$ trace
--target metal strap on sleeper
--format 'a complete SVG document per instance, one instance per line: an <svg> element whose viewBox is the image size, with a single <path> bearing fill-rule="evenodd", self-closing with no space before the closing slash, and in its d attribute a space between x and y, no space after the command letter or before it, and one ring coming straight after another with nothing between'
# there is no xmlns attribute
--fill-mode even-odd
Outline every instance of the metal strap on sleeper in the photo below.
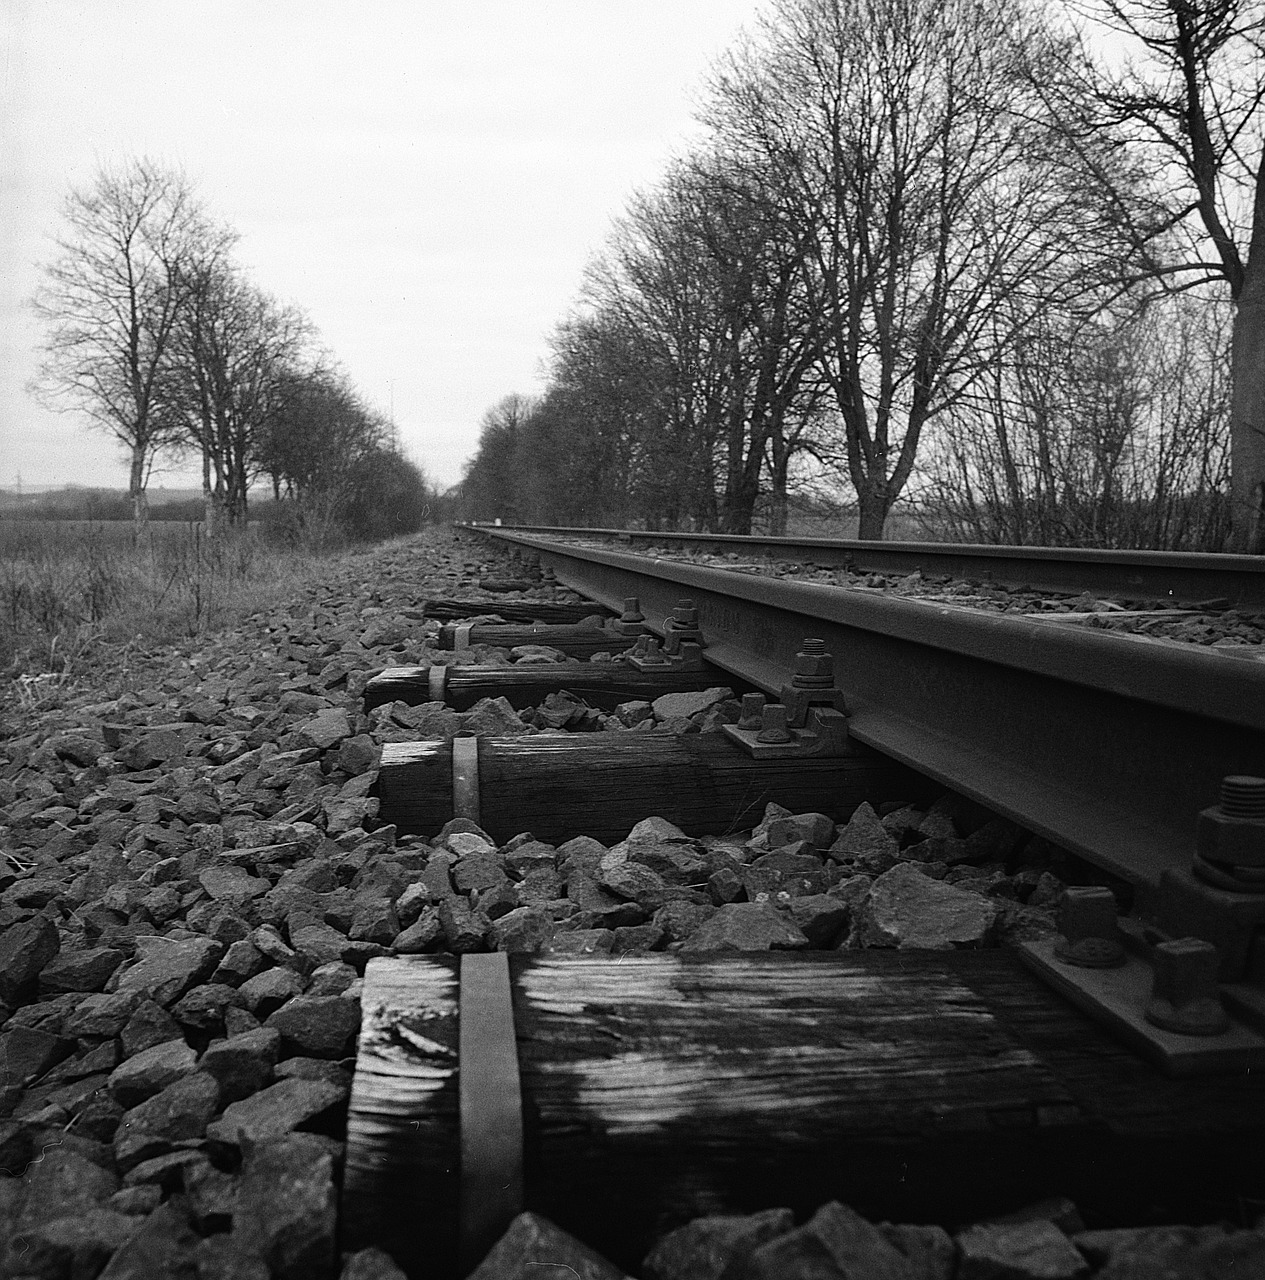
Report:
<svg viewBox="0 0 1265 1280"><path fill-rule="evenodd" d="M478 738L473 736L465 737L458 736L452 739L452 788L454 817L466 818L476 823L480 823L480 809L478 755Z"/></svg>
<svg viewBox="0 0 1265 1280"><path fill-rule="evenodd" d="M459 1204L460 1248L463 1275L476 1267L523 1207L523 1129L521 1089L507 953L463 954L460 965L459 1036L460 1200Z"/></svg>
<svg viewBox="0 0 1265 1280"><path fill-rule="evenodd" d="M444 702L446 697L446 673L448 668L444 665L438 664L429 666L428 675L428 693L431 701Z"/></svg>
<svg viewBox="0 0 1265 1280"><path fill-rule="evenodd" d="M467 649L471 646L471 635L474 623L465 623L457 626L454 632L454 646L454 650Z"/></svg>

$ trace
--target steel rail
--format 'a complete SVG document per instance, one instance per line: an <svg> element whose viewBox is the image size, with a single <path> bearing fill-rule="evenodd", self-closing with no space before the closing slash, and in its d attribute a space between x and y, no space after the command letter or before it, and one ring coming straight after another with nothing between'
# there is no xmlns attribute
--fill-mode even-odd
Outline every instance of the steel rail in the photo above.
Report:
<svg viewBox="0 0 1265 1280"><path fill-rule="evenodd" d="M711 553L746 552L788 561L867 572L908 574L912 572L1056 592L1105 594L1138 600L1188 602L1223 600L1233 607L1265 608L1265 557L1206 553L1057 548L996 545L846 540L676 532L565 528L538 526L498 526L506 531L556 537L616 540L629 547L671 546Z"/></svg>
<svg viewBox="0 0 1265 1280"><path fill-rule="evenodd" d="M1237 661L1206 649L909 599L572 545L512 530L482 526L476 532L535 550L561 582L613 609L635 594L653 626L686 594L697 603L709 661L775 696L785 683L804 636L821 636L834 656L836 673L849 702L851 736L1135 883L1155 885L1165 868L1189 866L1197 813L1217 801L1220 778L1231 773L1265 774L1265 663Z"/></svg>

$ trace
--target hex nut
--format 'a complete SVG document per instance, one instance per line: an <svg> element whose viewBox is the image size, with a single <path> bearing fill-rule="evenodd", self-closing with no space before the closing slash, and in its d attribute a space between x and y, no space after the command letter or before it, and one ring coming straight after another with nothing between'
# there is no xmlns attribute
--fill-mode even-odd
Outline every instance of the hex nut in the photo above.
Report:
<svg viewBox="0 0 1265 1280"><path fill-rule="evenodd" d="M1202 857L1212 862L1247 867L1265 867L1265 819L1246 818L1230 816L1218 805L1199 812L1196 828L1196 851Z"/></svg>
<svg viewBox="0 0 1265 1280"><path fill-rule="evenodd" d="M796 655L794 666L794 674L798 676L817 677L834 677L833 656L829 654L809 654L801 652Z"/></svg>

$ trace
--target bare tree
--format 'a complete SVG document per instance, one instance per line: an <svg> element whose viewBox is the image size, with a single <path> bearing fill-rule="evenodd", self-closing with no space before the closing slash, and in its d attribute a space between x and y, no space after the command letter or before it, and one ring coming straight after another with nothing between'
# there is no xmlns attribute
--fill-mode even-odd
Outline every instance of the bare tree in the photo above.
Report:
<svg viewBox="0 0 1265 1280"><path fill-rule="evenodd" d="M188 438L201 453L208 529L245 522L249 484L261 469L257 446L269 418L277 412L284 378L299 366L301 355L312 337L312 327L298 309L280 305L246 280L240 271L217 255L188 268L189 293L172 350L170 396L184 414Z"/></svg>
<svg viewBox="0 0 1265 1280"><path fill-rule="evenodd" d="M886 515L912 474L922 432L988 365L994 342L1013 338L994 323L1003 310L1021 322L1069 287L1068 190L1049 154L1058 141L1044 123L1020 73L1049 40L1019 3L986 4L965 0L778 0L766 19L761 40L734 54L715 76L709 119L724 146L766 172L784 225L796 227L804 243L809 310L815 319L819 367L843 424L845 467L858 496L861 538L881 538Z"/></svg>
<svg viewBox="0 0 1265 1280"><path fill-rule="evenodd" d="M1232 340L1233 400L1231 415L1233 545L1241 551L1265 552L1265 167L1262 163L1261 107L1265 92L1265 6L1258 0L1088 0L1080 12L1128 38L1132 60L1119 72L1097 63L1082 47L1039 84L1081 153L1086 174L1121 225L1125 247L1121 287L1149 283L1154 291L1178 292L1222 281L1236 305ZM1107 137L1111 151L1093 154ZM1149 172L1149 183L1138 183L1139 171Z"/></svg>
<svg viewBox="0 0 1265 1280"><path fill-rule="evenodd" d="M146 519L145 488L157 454L179 439L179 421L166 397L166 383L178 318L190 295L186 269L195 253L226 245L232 236L210 226L188 180L179 172L143 158L101 169L89 187L71 191L64 208L70 234L56 241L61 254L45 268L45 279L32 304L49 326L45 355L34 389L56 408L77 408L129 450L129 493L137 527Z"/></svg>
<svg viewBox="0 0 1265 1280"><path fill-rule="evenodd" d="M1228 534L1228 447L1223 428L1229 405L1228 305L1185 294L1141 309L1124 308L1104 313L1090 326L1053 313L1026 328L1023 339L942 419L919 466L915 489L930 532L972 542L1199 550L1222 546Z"/></svg>

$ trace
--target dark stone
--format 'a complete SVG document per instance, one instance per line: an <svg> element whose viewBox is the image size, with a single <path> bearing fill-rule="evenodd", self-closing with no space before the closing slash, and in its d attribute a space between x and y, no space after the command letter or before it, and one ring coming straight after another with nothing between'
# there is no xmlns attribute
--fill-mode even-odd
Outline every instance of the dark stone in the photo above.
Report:
<svg viewBox="0 0 1265 1280"><path fill-rule="evenodd" d="M194 1251L194 1258L197 1271L197 1280L270 1280L270 1271L263 1259L245 1250L239 1242L224 1234L215 1234L199 1241Z"/></svg>
<svg viewBox="0 0 1265 1280"><path fill-rule="evenodd" d="M260 1142L281 1137L345 1100L348 1091L327 1081L296 1079L284 1079L245 1099L233 1103L226 1108L223 1116L208 1126L207 1135L215 1140L237 1145L245 1141Z"/></svg>
<svg viewBox="0 0 1265 1280"><path fill-rule="evenodd" d="M453 894L440 904L439 916L448 950L455 954L484 950L485 939L491 923L486 916L471 909L466 900Z"/></svg>
<svg viewBox="0 0 1265 1280"><path fill-rule="evenodd" d="M789 1277L845 1277L860 1280L912 1280L911 1267L904 1255L885 1239L878 1229L850 1209L836 1201L822 1207L806 1225L778 1236L754 1249L745 1259L737 1259L726 1273L726 1280L785 1280Z"/></svg>
<svg viewBox="0 0 1265 1280"><path fill-rule="evenodd" d="M41 1144L41 1157L32 1164L24 1177L25 1193L22 1210L16 1225L19 1231L40 1223L86 1213L101 1206L120 1186L115 1174L94 1161L62 1144Z"/></svg>
<svg viewBox="0 0 1265 1280"><path fill-rule="evenodd" d="M16 1007L27 994L33 994L36 981L44 969L59 952L60 941L56 925L47 916L38 916L33 919L0 930L0 1003Z"/></svg>
<svg viewBox="0 0 1265 1280"><path fill-rule="evenodd" d="M281 1033L274 1027L261 1027L213 1044L205 1051L198 1063L198 1068L212 1075L219 1082L222 1100L227 1104L246 1098L271 1082L281 1046Z"/></svg>
<svg viewBox="0 0 1265 1280"><path fill-rule="evenodd" d="M849 923L850 911L847 903L826 893L792 898L787 907L791 917L808 939L811 947L822 949L831 947Z"/></svg>
<svg viewBox="0 0 1265 1280"><path fill-rule="evenodd" d="M66 1018L63 1029L66 1034L81 1037L118 1036L144 998L137 992L118 992L106 994L92 994L79 1001L77 1008Z"/></svg>
<svg viewBox="0 0 1265 1280"><path fill-rule="evenodd" d="M460 858L451 870L452 882L458 893L467 894L475 891L488 889L508 880L498 856L493 853L470 853Z"/></svg>
<svg viewBox="0 0 1265 1280"><path fill-rule="evenodd" d="M730 1263L745 1256L760 1245L791 1230L795 1222L790 1209L776 1208L745 1216L711 1216L696 1219L660 1238L641 1265L645 1280L719 1280Z"/></svg>
<svg viewBox="0 0 1265 1280"><path fill-rule="evenodd" d="M764 903L732 903L720 907L683 945L684 951L754 951L774 949L802 949L809 946L809 940L788 915Z"/></svg>
<svg viewBox="0 0 1265 1280"><path fill-rule="evenodd" d="M361 898L357 903L348 937L355 942L374 942L384 946L389 945L400 930L400 923L391 901L385 898L371 898Z"/></svg>
<svg viewBox="0 0 1265 1280"><path fill-rule="evenodd" d="M341 961L348 939L344 934L324 923L310 923L297 928L291 927L290 940L296 952L318 965Z"/></svg>
<svg viewBox="0 0 1265 1280"><path fill-rule="evenodd" d="M572 1274L579 1280L626 1280L624 1273L580 1241L541 1216L533 1213L521 1213L514 1219L505 1233L466 1280L540 1280L544 1271L562 1271L569 1279Z"/></svg>
<svg viewBox="0 0 1265 1280"><path fill-rule="evenodd" d="M30 1027L13 1026L0 1033L0 1088L20 1089L26 1086L73 1053L76 1046L73 1040Z"/></svg>
<svg viewBox="0 0 1265 1280"><path fill-rule="evenodd" d="M828 850L829 856L839 861L847 861L876 856L894 859L899 847L896 837L892 835L867 802L862 802L853 813L850 819Z"/></svg>
<svg viewBox="0 0 1265 1280"><path fill-rule="evenodd" d="M955 1240L958 1252L957 1280L1072 1280L1086 1270L1085 1259L1066 1235L1047 1220L1012 1224L976 1225L958 1234Z"/></svg>
<svg viewBox="0 0 1265 1280"><path fill-rule="evenodd" d="M547 949L554 932L554 925L547 913L536 907L524 907L513 910L493 921L487 936L489 944L495 950L517 953L532 953Z"/></svg>
<svg viewBox="0 0 1265 1280"><path fill-rule="evenodd" d="M616 955L646 952L662 948L668 939L663 928L653 922L634 926L620 926L614 930L611 942L611 952Z"/></svg>
<svg viewBox="0 0 1265 1280"><path fill-rule="evenodd" d="M245 982L238 989L238 996L243 1006L259 1017L265 1019L282 1006L287 1001L303 992L305 984L296 972L290 968L274 967L263 972Z"/></svg>
<svg viewBox="0 0 1265 1280"><path fill-rule="evenodd" d="M347 1255L338 1280L407 1280L405 1273L397 1266L389 1254L379 1248L372 1246Z"/></svg>
<svg viewBox="0 0 1265 1280"><path fill-rule="evenodd" d="M150 1047L131 1057L111 1073L108 1085L110 1096L125 1109L136 1106L188 1074L197 1060L197 1054L181 1039L173 1039Z"/></svg>
<svg viewBox="0 0 1265 1280"><path fill-rule="evenodd" d="M651 922L660 929L668 942L682 941L691 935L716 913L716 907L684 901L667 902L655 912Z"/></svg>
<svg viewBox="0 0 1265 1280"><path fill-rule="evenodd" d="M231 1240L248 1254L263 1258L275 1280L324 1280L332 1276L335 1260L335 1195L332 1158L308 1135L293 1135L258 1144L250 1143L245 1151Z"/></svg>
<svg viewBox="0 0 1265 1280"><path fill-rule="evenodd" d="M152 1212L137 1232L114 1255L96 1280L185 1280L198 1280L193 1253L199 1240L175 1202L169 1201Z"/></svg>
<svg viewBox="0 0 1265 1280"><path fill-rule="evenodd" d="M42 993L75 992L101 992L109 978L125 958L122 951L106 947L83 950L62 951L44 968L39 977L39 986Z"/></svg>
<svg viewBox="0 0 1265 1280"><path fill-rule="evenodd" d="M59 1280L63 1277L72 1278L96 1276L111 1258L137 1231L140 1225L136 1218L99 1207L82 1214L54 1219L16 1235L9 1243L10 1270L4 1270L3 1274L38 1280Z"/></svg>
<svg viewBox="0 0 1265 1280"><path fill-rule="evenodd" d="M121 1167L133 1167L139 1160L125 1164L128 1155L135 1153L129 1140L141 1135L171 1142L204 1136L208 1123L219 1105L219 1085L212 1076L201 1072L193 1072L124 1114L120 1121L114 1140L115 1155Z"/></svg>
<svg viewBox="0 0 1265 1280"><path fill-rule="evenodd" d="M433 950L443 936L443 928L438 911L428 909L411 925L400 932L394 940L393 949L399 954L420 954Z"/></svg>
<svg viewBox="0 0 1265 1280"><path fill-rule="evenodd" d="M200 1032L214 1032L223 1030L225 1011L236 1001L236 990L227 984L202 984L190 989L172 1008L172 1014L181 1026Z"/></svg>
<svg viewBox="0 0 1265 1280"><path fill-rule="evenodd" d="M225 951L224 945L210 938L198 937L179 939L151 935L137 938L137 959L119 978L117 989L141 991L163 1006L171 1005L191 987L208 979L214 971Z"/></svg>
<svg viewBox="0 0 1265 1280"><path fill-rule="evenodd" d="M280 1032L285 1051L311 1057L337 1059L345 1057L354 1052L355 1039L360 1025L360 1009L358 1001L338 996L297 996L267 1019L266 1026Z"/></svg>
<svg viewBox="0 0 1265 1280"><path fill-rule="evenodd" d="M178 1023L162 1006L150 999L141 999L119 1034L125 1057L131 1057L157 1045L172 1041L182 1041L183 1034Z"/></svg>

